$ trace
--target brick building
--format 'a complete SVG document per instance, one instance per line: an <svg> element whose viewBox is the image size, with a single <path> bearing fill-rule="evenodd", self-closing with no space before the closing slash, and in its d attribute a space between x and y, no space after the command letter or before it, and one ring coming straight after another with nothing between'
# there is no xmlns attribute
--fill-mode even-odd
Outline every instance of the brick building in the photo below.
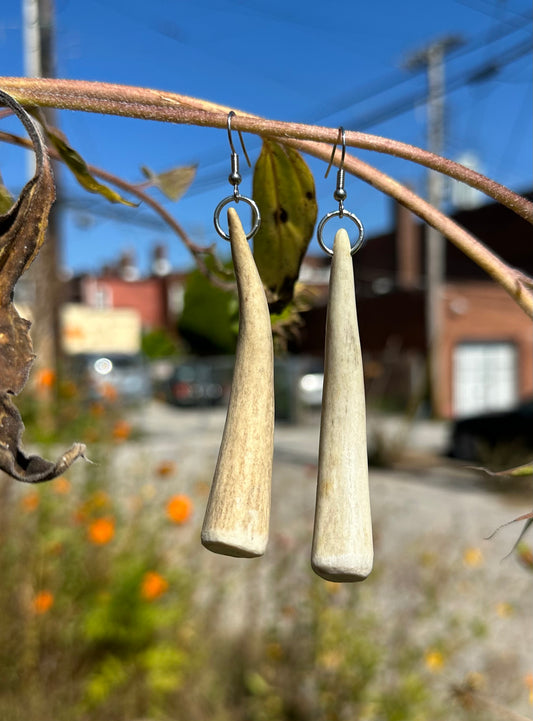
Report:
<svg viewBox="0 0 533 721"><path fill-rule="evenodd" d="M486 410L507 408L533 394L533 323L503 289L494 282L474 263L451 244L446 242L445 279L441 289L442 338L440 345L440 376L436 413L443 417L463 416ZM402 404L421 387L426 370L425 265L424 238L425 227L406 210L398 205L393 232L370 238L362 250L354 256L358 312L368 397L392 397ZM475 235L509 264L533 276L533 239L530 226L515 214L497 203L455 213L454 219ZM323 303L308 312L299 350L318 354L322 352L326 309Z"/></svg>
<svg viewBox="0 0 533 721"><path fill-rule="evenodd" d="M436 413L443 417L466 415L489 409L506 408L533 394L533 324L502 288L489 278L476 264L447 241L446 245L445 280L441 289L442 340L440 346L440 377ZM402 206L396 206L393 232L371 238L354 257L358 313L368 397L404 403L422 387L427 368L426 349L424 225ZM163 327L174 330L182 308L186 274L171 272L160 247L155 253L152 274L141 279L130 256L124 255L116 268L109 269L98 276L87 276L77 279L70 298L94 307L135 308L140 314L144 330ZM476 236L509 264L533 276L533 240L530 226L510 210L496 203L456 213L453 218ZM299 278L315 290L313 308L303 314L304 325L299 340L291 344L290 351L319 356L323 354L329 271L329 256L307 257Z"/></svg>

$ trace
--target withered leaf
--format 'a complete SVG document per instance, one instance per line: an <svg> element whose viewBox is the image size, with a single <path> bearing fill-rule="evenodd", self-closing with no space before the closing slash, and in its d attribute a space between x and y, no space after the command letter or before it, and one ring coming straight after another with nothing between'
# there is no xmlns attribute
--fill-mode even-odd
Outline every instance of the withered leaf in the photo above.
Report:
<svg viewBox="0 0 533 721"><path fill-rule="evenodd" d="M141 170L152 186L156 187L167 197L172 201L176 201L184 195L192 183L196 175L197 165L185 166L176 167L160 173L154 173L151 169L146 166L141 166Z"/></svg>
<svg viewBox="0 0 533 721"><path fill-rule="evenodd" d="M55 197L55 192L51 166L42 135L38 126L25 110L8 94L0 90L0 104L9 106L24 125L32 141L36 155L36 171L34 176L24 187L18 199L8 212L0 216L0 468L17 480L34 483L48 480L62 473L78 457L83 455L85 448L82 444L76 444L54 464L37 456L26 456L21 447L21 439L24 428L21 417L10 398L22 390L26 382L35 356L29 332L30 323L19 315L12 302L16 282L33 261L44 242L49 212Z"/></svg>

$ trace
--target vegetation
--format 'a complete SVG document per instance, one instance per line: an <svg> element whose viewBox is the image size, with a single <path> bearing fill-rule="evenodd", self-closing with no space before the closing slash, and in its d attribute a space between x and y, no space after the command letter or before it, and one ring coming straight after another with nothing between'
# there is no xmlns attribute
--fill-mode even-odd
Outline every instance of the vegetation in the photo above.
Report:
<svg viewBox="0 0 533 721"><path fill-rule="evenodd" d="M71 721L157 719L230 721L327 721L356 718L371 721L479 719L507 718L501 708L485 697L494 685L502 702L511 704L528 698L530 679L516 677L516 670L490 654L468 668L469 660L492 636L489 618L510 619L514 615L513 593L483 616L475 603L455 608L451 600L481 578L484 558L479 548L465 548L458 563L456 551L424 531L407 554L399 547L391 559L393 574L376 573L362 586L330 584L305 571L296 558L307 559L299 540L277 537L261 567L232 559L231 573L212 572L222 561L203 550L198 541L206 483L194 482L191 492L176 492L176 487L189 487L173 460L152 461L130 447L128 454L136 470L133 478L121 478L112 450L125 439L118 436L93 445L94 465L81 464L49 484L26 488L2 479L0 529L2 586L0 593L0 718L10 720ZM390 582L398 589L395 601L390 594ZM377 549L382 538L378 518Z"/></svg>

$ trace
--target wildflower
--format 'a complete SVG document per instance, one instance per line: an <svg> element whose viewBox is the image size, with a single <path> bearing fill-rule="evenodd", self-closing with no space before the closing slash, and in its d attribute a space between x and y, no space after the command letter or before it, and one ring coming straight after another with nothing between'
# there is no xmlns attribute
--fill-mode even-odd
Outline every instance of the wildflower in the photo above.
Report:
<svg viewBox="0 0 533 721"><path fill-rule="evenodd" d="M114 536L115 532L115 523L113 518L107 517L101 517L91 522L88 528L88 535L91 542L97 545L104 545L110 542Z"/></svg>
<svg viewBox="0 0 533 721"><path fill-rule="evenodd" d="M130 437L132 428L128 422L124 420L118 420L114 425L112 431L112 435L115 441L120 442L127 440Z"/></svg>
<svg viewBox="0 0 533 721"><path fill-rule="evenodd" d="M54 603L54 596L50 591L46 590L42 590L35 595L32 602L32 609L34 613L40 615L44 614L50 610Z"/></svg>
<svg viewBox="0 0 533 721"><path fill-rule="evenodd" d="M500 602L496 604L496 612L498 616L502 618L506 618L512 615L514 611L514 607L510 603L506 602Z"/></svg>
<svg viewBox="0 0 533 721"><path fill-rule="evenodd" d="M90 415L96 418L102 417L105 413L105 406L100 402L94 402L89 406L89 411Z"/></svg>
<svg viewBox="0 0 533 721"><path fill-rule="evenodd" d="M533 570L533 550L526 544L520 543L517 548L517 553L519 561L528 569Z"/></svg>
<svg viewBox="0 0 533 721"><path fill-rule="evenodd" d="M341 589L341 587L339 583L326 580L324 584L328 593L332 595L335 595L339 593Z"/></svg>
<svg viewBox="0 0 533 721"><path fill-rule="evenodd" d="M185 495L181 494L172 496L168 501L166 507L166 511L169 518L175 523L180 525L186 523L189 519L193 510L193 505L191 499Z"/></svg>
<svg viewBox="0 0 533 721"><path fill-rule="evenodd" d="M98 490L93 493L88 502L90 507L94 509L106 507L110 505L110 497L104 490Z"/></svg>
<svg viewBox="0 0 533 721"><path fill-rule="evenodd" d="M430 671L434 673L439 672L444 665L444 658L443 654L439 651L435 649L429 649L425 654L425 665Z"/></svg>
<svg viewBox="0 0 533 721"><path fill-rule="evenodd" d="M53 387L55 383L56 379L56 375L53 369L45 368L41 368L38 372L36 376L36 380L37 386L40 390L47 390Z"/></svg>
<svg viewBox="0 0 533 721"><path fill-rule="evenodd" d="M531 672L530 672L526 674L524 678L524 682L528 691L529 695L528 697L530 706L531 705L533 705L533 673Z"/></svg>
<svg viewBox="0 0 533 721"><path fill-rule="evenodd" d="M144 500L148 501L154 497L156 493L156 487L151 483L147 483L142 486L141 491L141 495Z"/></svg>
<svg viewBox="0 0 533 721"><path fill-rule="evenodd" d="M466 684L470 690L474 691L478 691L482 689L486 684L486 680L483 674L476 671L472 671L467 674L466 680Z"/></svg>
<svg viewBox="0 0 533 721"><path fill-rule="evenodd" d="M164 594L168 589L169 585L167 580L157 572L149 571L144 576L141 585L141 595L145 600L152 601Z"/></svg>
<svg viewBox="0 0 533 721"><path fill-rule="evenodd" d="M176 469L176 465L174 462L166 460L168 461L163 461L159 463L155 470L156 474L161 477L167 477L175 473Z"/></svg>
<svg viewBox="0 0 533 721"><path fill-rule="evenodd" d="M118 397L118 392L116 388L112 384L108 383L104 383L100 388L101 396L106 400L113 403L113 402L117 401Z"/></svg>
<svg viewBox="0 0 533 721"><path fill-rule="evenodd" d="M68 479L63 476L59 476L59 477L55 479L52 483L52 488L55 493L59 495L65 495L69 493L71 489L71 483Z"/></svg>
<svg viewBox="0 0 533 721"><path fill-rule="evenodd" d="M26 494L22 498L20 502L22 507L25 512L30 513L34 511L38 508L40 502L40 498L38 492L34 491Z"/></svg>
<svg viewBox="0 0 533 721"><path fill-rule="evenodd" d="M463 554L463 561L464 565L474 568L483 565L483 554L479 548L470 547L465 550Z"/></svg>

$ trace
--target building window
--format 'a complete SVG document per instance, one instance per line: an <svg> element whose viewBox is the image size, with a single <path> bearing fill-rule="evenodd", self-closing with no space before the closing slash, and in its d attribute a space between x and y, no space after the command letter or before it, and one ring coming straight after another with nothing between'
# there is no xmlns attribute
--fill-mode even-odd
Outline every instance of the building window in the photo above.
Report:
<svg viewBox="0 0 533 721"><path fill-rule="evenodd" d="M455 346L453 353L453 409L455 417L467 416L488 411L507 410L517 403L517 384L518 353L514 343L506 341L495 342L463 342Z"/></svg>

